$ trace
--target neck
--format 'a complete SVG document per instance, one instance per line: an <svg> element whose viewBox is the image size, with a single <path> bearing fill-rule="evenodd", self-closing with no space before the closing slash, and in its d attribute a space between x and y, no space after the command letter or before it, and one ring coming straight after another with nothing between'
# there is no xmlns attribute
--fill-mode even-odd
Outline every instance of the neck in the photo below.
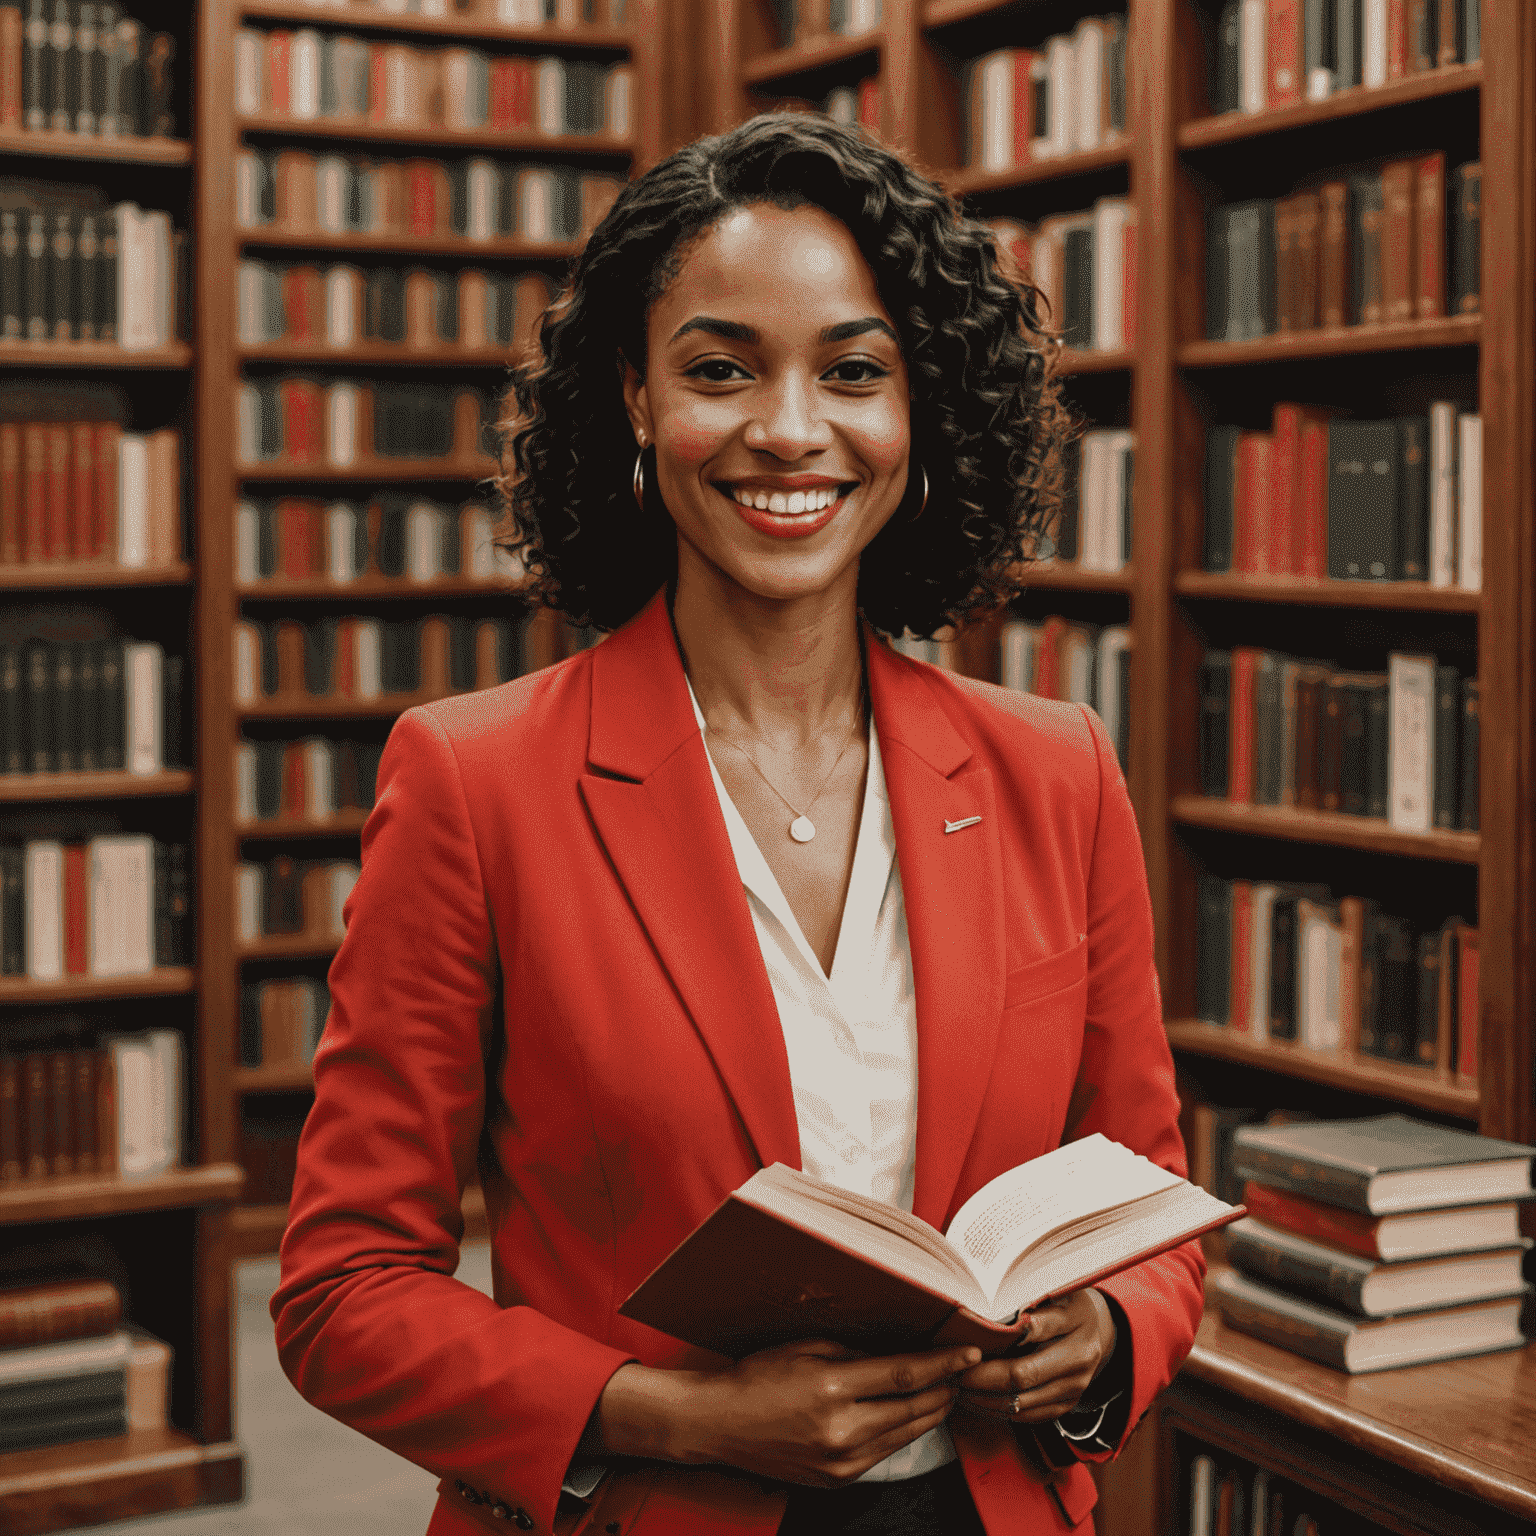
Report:
<svg viewBox="0 0 1536 1536"><path fill-rule="evenodd" d="M856 607L857 566L827 591L785 600L766 599L745 591L709 566L682 556L672 614L689 678L710 728L791 749L828 735L851 734L863 721L863 667Z"/></svg>

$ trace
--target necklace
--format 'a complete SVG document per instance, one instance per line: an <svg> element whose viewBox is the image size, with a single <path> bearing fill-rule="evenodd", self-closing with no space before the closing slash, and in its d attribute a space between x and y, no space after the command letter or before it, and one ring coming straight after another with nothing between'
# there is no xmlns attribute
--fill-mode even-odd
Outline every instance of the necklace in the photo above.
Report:
<svg viewBox="0 0 1536 1536"><path fill-rule="evenodd" d="M799 811L778 789L767 776L750 753L729 738L716 732L717 738L731 746L744 757L773 792L793 814L794 818L788 827L789 836L798 843L804 844L814 839L817 829L807 813L817 803L847 752L853 744L853 738L846 744L804 811Z"/></svg>

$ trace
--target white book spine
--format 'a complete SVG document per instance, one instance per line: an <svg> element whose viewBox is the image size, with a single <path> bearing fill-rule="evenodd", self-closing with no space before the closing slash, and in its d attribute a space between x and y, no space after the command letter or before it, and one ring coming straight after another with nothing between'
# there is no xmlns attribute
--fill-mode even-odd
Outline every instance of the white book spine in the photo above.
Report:
<svg viewBox="0 0 1536 1536"><path fill-rule="evenodd" d="M1457 526L1457 412L1453 402L1433 402L1430 407L1430 557L1429 580L1432 587L1452 587L1456 578Z"/></svg>
<svg viewBox="0 0 1536 1536"><path fill-rule="evenodd" d="M409 49L392 45L384 50L384 117L390 125L409 126L413 123L410 74L417 65Z"/></svg>
<svg viewBox="0 0 1536 1536"><path fill-rule="evenodd" d="M1306 1031L1301 1043L1308 1048L1327 1049L1327 987L1328 969L1326 924L1322 919L1309 913L1301 921L1298 1001L1303 1009L1302 1021Z"/></svg>
<svg viewBox="0 0 1536 1536"><path fill-rule="evenodd" d="M466 173L467 238L482 241L493 239L496 233L496 212L498 200L498 170L494 163L480 157L469 162Z"/></svg>
<svg viewBox="0 0 1536 1536"><path fill-rule="evenodd" d="M313 120L319 117L320 36L312 29L302 27L293 33L290 45L290 113L297 120Z"/></svg>
<svg viewBox="0 0 1536 1536"><path fill-rule="evenodd" d="M155 1066L153 1053L145 1041L129 1037L108 1041L117 1088L118 1172L125 1176L144 1176L158 1171L159 1147L156 1136L153 1111Z"/></svg>
<svg viewBox="0 0 1536 1536"><path fill-rule="evenodd" d="M62 980L64 973L64 858L62 843L51 840L34 840L24 845L23 892L25 915L26 976L41 981Z"/></svg>
<svg viewBox="0 0 1536 1536"><path fill-rule="evenodd" d="M605 83L604 100L604 128L608 133L621 138L627 138L633 131L633 71L628 65L614 65L608 72Z"/></svg>
<svg viewBox="0 0 1536 1536"><path fill-rule="evenodd" d="M1435 659L1431 656L1391 654L1388 667L1388 818L1394 830L1427 833L1432 829L1432 792Z"/></svg>
<svg viewBox="0 0 1536 1536"><path fill-rule="evenodd" d="M237 866L235 872L235 911L238 940L243 943L253 943L261 937L262 913L264 902L264 868L259 864L247 862Z"/></svg>
<svg viewBox="0 0 1536 1536"><path fill-rule="evenodd" d="M1268 0L1243 0L1240 20L1239 75L1240 109L1248 113L1262 112L1267 104L1267 34Z"/></svg>
<svg viewBox="0 0 1536 1536"><path fill-rule="evenodd" d="M362 278L359 269L346 266L337 266L328 270L325 277L326 335L328 345L338 348L349 348L358 341L357 322Z"/></svg>
<svg viewBox="0 0 1536 1536"><path fill-rule="evenodd" d="M1123 199L1106 199L1099 200L1094 209L1093 252L1093 327L1092 346L1101 349L1118 349L1123 346L1124 282L1124 234L1128 207Z"/></svg>
<svg viewBox="0 0 1536 1536"><path fill-rule="evenodd" d="M1482 484L1482 420L1479 415L1463 414L1458 418L1457 535L1456 585L1467 590L1480 591L1482 584L1483 489Z"/></svg>
<svg viewBox="0 0 1536 1536"><path fill-rule="evenodd" d="M1251 933L1249 1034L1256 1041L1267 1041L1268 1034L1272 947L1271 940L1271 923L1273 906L1278 888L1271 884L1254 884L1251 893Z"/></svg>
<svg viewBox="0 0 1536 1536"><path fill-rule="evenodd" d="M1362 13L1361 84L1366 87L1376 87L1386 84L1388 64L1388 0L1363 0Z"/></svg>
<svg viewBox="0 0 1536 1536"><path fill-rule="evenodd" d="M1073 146L1078 152L1099 148L1101 119L1103 114L1102 88L1103 82L1104 22L1092 17L1080 22L1076 31L1074 47L1075 78L1074 83Z"/></svg>
<svg viewBox="0 0 1536 1536"><path fill-rule="evenodd" d="M235 165L235 217L237 226L246 229L255 227L259 224L257 191L259 175L259 162L253 151L242 150L237 153Z"/></svg>
<svg viewBox="0 0 1536 1536"><path fill-rule="evenodd" d="M334 796L333 745L323 738L310 738L304 745L304 761L306 780L306 800L310 818L316 820L328 820L335 812Z"/></svg>
<svg viewBox="0 0 1536 1536"><path fill-rule="evenodd" d="M354 630L356 650L354 669L355 696L361 699L375 699L381 696L381 628L378 619L359 620Z"/></svg>
<svg viewBox="0 0 1536 1536"><path fill-rule="evenodd" d="M1324 948L1325 982L1323 990L1324 1009L1320 1029L1320 1036L1324 1049L1337 1050L1342 1044L1341 978L1342 974L1342 928L1336 920L1327 920L1322 923Z"/></svg>
<svg viewBox="0 0 1536 1536"><path fill-rule="evenodd" d="M259 581L258 541L259 537L258 510L249 500L242 500L236 505L235 520L235 581L241 585L249 585Z"/></svg>
<svg viewBox="0 0 1536 1536"><path fill-rule="evenodd" d="M470 95L470 54L466 48L448 49L442 56L443 84L443 111L445 126L451 129L462 130L475 126L466 119Z"/></svg>
<svg viewBox="0 0 1536 1536"><path fill-rule="evenodd" d="M176 1167L181 1163L182 1128L182 1044L180 1034L173 1029L150 1030L146 1036L153 1064L153 1125L156 1148L156 1172Z"/></svg>
<svg viewBox="0 0 1536 1536"><path fill-rule="evenodd" d="M326 554L328 579L337 583L348 583L356 579L354 540L357 512L349 503L337 502L326 508Z"/></svg>
<svg viewBox="0 0 1536 1536"><path fill-rule="evenodd" d="M439 509L427 503L416 503L406 511L406 576L411 580L424 582L433 580L438 574Z"/></svg>
<svg viewBox="0 0 1536 1536"><path fill-rule="evenodd" d="M329 906L328 916L330 937L339 941L346 936L345 904L353 889L359 876L358 866L347 863L339 863L333 866L328 884Z"/></svg>
<svg viewBox="0 0 1536 1536"><path fill-rule="evenodd" d="M237 387L235 404L236 448L237 461L243 465L254 464L258 461L260 404L256 386L242 381Z"/></svg>
<svg viewBox="0 0 1536 1536"><path fill-rule="evenodd" d="M244 259L238 264L236 284L237 322L237 338L242 345L258 345L268 340L264 327L263 304L264 275L262 264Z"/></svg>
<svg viewBox="0 0 1536 1536"><path fill-rule="evenodd" d="M1052 156L1066 155L1071 151L1074 113L1073 98L1075 67L1075 52L1071 39L1067 37L1054 37L1047 46L1051 104L1049 128L1050 152Z"/></svg>
<svg viewBox="0 0 1536 1536"><path fill-rule="evenodd" d="M153 920L153 842L148 836L116 835L93 838L88 847L89 880L88 967L93 977L144 974L154 969Z"/></svg>
<svg viewBox="0 0 1536 1536"><path fill-rule="evenodd" d="M234 692L236 702L241 705L250 705L256 702L259 694L261 673L260 636L255 626L248 621L239 621L234 628Z"/></svg>
<svg viewBox="0 0 1536 1536"><path fill-rule="evenodd" d="M487 508L477 505L467 505L460 512L461 545L463 556L461 563L467 576L476 579L487 579L495 573L494 547L492 543L492 522Z"/></svg>
<svg viewBox="0 0 1536 1536"><path fill-rule="evenodd" d="M235 817L238 822L246 823L256 819L256 750L254 744L248 741L240 741L236 747L234 757L235 781Z"/></svg>
<svg viewBox="0 0 1536 1536"><path fill-rule="evenodd" d="M981 64L981 169L992 171L1004 170L1011 164L1013 115L1012 86L1013 75L1011 53L1007 50L1001 50L986 57Z"/></svg>
<svg viewBox="0 0 1536 1536"><path fill-rule="evenodd" d="M552 135L559 135L565 132L565 100L566 72L563 60L555 57L545 57L538 61L536 72L537 125L540 131Z"/></svg>
<svg viewBox="0 0 1536 1536"><path fill-rule="evenodd" d="M348 175L346 163L339 155L320 156L316 163L316 220L321 230L328 233L343 233L345 229L346 194Z"/></svg>
<svg viewBox="0 0 1536 1536"><path fill-rule="evenodd" d="M1094 430L1084 435L1082 453L1082 486L1079 539L1080 563L1085 570L1108 570L1106 562L1109 502L1112 491L1109 433Z"/></svg>
<svg viewBox="0 0 1536 1536"><path fill-rule="evenodd" d="M265 51L261 34L253 30L242 28L236 32L234 45L235 103L237 113L243 116L260 114L262 108L262 95L261 84Z"/></svg>
<svg viewBox="0 0 1536 1536"><path fill-rule="evenodd" d="M326 445L326 460L329 465L339 468L352 467L357 461L359 448L357 425L358 403L358 388L353 384L342 382L331 385L325 393Z"/></svg>
<svg viewBox="0 0 1536 1536"><path fill-rule="evenodd" d="M146 568L149 563L150 523L149 470L148 439L144 435L125 433L120 438L118 460L118 565L130 568Z"/></svg>
<svg viewBox="0 0 1536 1536"><path fill-rule="evenodd" d="M162 701L164 651L157 642L130 642L124 648L125 713L125 758L127 770L135 775L152 775L163 770Z"/></svg>
<svg viewBox="0 0 1536 1536"><path fill-rule="evenodd" d="M546 169L526 169L520 173L520 233L531 241L547 241L552 238L554 221L553 214L554 182L552 173Z"/></svg>

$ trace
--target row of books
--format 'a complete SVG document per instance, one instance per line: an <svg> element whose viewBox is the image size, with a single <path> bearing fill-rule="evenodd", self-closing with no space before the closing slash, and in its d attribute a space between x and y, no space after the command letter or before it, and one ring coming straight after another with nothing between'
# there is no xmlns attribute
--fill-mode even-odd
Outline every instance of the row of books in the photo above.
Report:
<svg viewBox="0 0 1536 1536"><path fill-rule="evenodd" d="M1326 98L1337 92L1359 86L1373 88L1416 73L1480 59L1480 0L1420 0L1412 6L1385 0L1227 0L1219 18L1212 85L1213 111L1251 113Z"/></svg>
<svg viewBox="0 0 1536 1536"><path fill-rule="evenodd" d="M1450 180L1448 251L1446 163L1443 152L1387 164L1379 172L1332 180L1281 199L1253 200L1211 208L1207 227L1206 334L1212 340L1235 341L1335 327L1396 323L1476 313L1480 310L1480 163L1457 165Z"/></svg>
<svg viewBox="0 0 1536 1536"><path fill-rule="evenodd" d="M1431 403L1429 414L1374 421L1337 419L1326 409L1285 402L1275 405L1271 432L1250 432L1226 424L1208 429L1203 557L1205 570L1358 580L1423 581L1434 587L1480 590L1482 574L1482 419L1446 401Z"/></svg>
<svg viewBox="0 0 1536 1536"><path fill-rule="evenodd" d="M1306 1048L1416 1064L1475 1080L1478 1066L1477 999L1479 968L1478 931L1457 917L1434 929L1416 932L1407 918L1382 911L1374 901L1351 895L1337 900L1323 885L1224 879L1206 874L1199 879L1196 933L1196 1018L1257 1040L1290 1040Z"/></svg>
<svg viewBox="0 0 1536 1536"><path fill-rule="evenodd" d="M242 345L255 346L279 342L344 350L362 343L389 344L422 350L455 345L468 349L500 348L521 352L553 297L553 284L542 272L496 273L467 268L454 273L433 270L361 269L347 264L324 268L244 260L239 264L236 289L238 339Z"/></svg>
<svg viewBox="0 0 1536 1536"><path fill-rule="evenodd" d="M839 86L830 91L822 103L822 111L834 121L844 126L860 126L877 133L880 125L880 90L878 76L871 76L852 86Z"/></svg>
<svg viewBox="0 0 1536 1536"><path fill-rule="evenodd" d="M288 497L265 501L241 501L236 507L236 581L245 586L322 577L342 587L364 576L395 578L411 583L427 583L444 576L461 576L479 580L516 580L523 572L516 558L493 543L493 516L488 508L474 503L455 509L426 500L383 495L363 503Z"/></svg>
<svg viewBox="0 0 1536 1536"><path fill-rule="evenodd" d="M0 845L0 974L51 983L71 977L115 977L145 974L157 968L191 963L191 894L188 846L165 843L147 835L110 833L81 842L40 839Z"/></svg>
<svg viewBox="0 0 1536 1536"><path fill-rule="evenodd" d="M1353 1374L1521 1347L1521 1309L1529 1289L1521 1274L1529 1241L1519 1236L1518 1203L1532 1198L1532 1148L1394 1115L1357 1120L1238 1125L1232 1135L1233 1161L1251 1215L1227 1230L1227 1252L1233 1268L1215 1271L1208 1289L1227 1324L1326 1365ZM1388 1258L1381 1252L1383 1227L1406 1227L1417 1240L1415 1258Z"/></svg>
<svg viewBox="0 0 1536 1536"><path fill-rule="evenodd" d="M1121 198L1101 198L1089 212L1048 217L1031 227L1009 219L988 220L1000 247L1018 272L1028 277L1044 300L1043 322L1057 331L1063 344L1084 349L1118 349L1135 345L1137 320L1137 217L1133 203Z"/></svg>
<svg viewBox="0 0 1536 1536"><path fill-rule="evenodd" d="M1347 672L1331 665L1252 647L1206 652L1199 673L1200 719L1199 756L1201 793L1239 805L1282 806L1383 819L1400 831L1478 830L1479 682L1427 655L1391 654L1386 673Z"/></svg>
<svg viewBox="0 0 1536 1536"><path fill-rule="evenodd" d="M480 392L448 385L369 383L359 380L320 380L307 376L243 381L236 388L236 462L248 466L283 463L298 466L349 468L368 458L476 460L483 452L482 424L491 420L491 402Z"/></svg>
<svg viewBox="0 0 1536 1536"><path fill-rule="evenodd" d="M327 739L318 735L295 741L273 740L241 740L235 748L235 822L252 824L278 819L324 825L343 810L369 810L374 804L378 768L383 748L382 742Z"/></svg>
<svg viewBox="0 0 1536 1536"><path fill-rule="evenodd" d="M1070 623L1059 616L1052 616L1037 624L1012 619L1004 624L1000 633L999 678L1001 685L1045 697L1090 705L1100 714L1123 769L1129 761L1131 631L1125 626L1095 627Z"/></svg>
<svg viewBox="0 0 1536 1536"><path fill-rule="evenodd" d="M174 94L175 37L149 31L112 0L14 0L0 7L0 129L59 132L103 137L148 136L169 137L175 135Z"/></svg>
<svg viewBox="0 0 1536 1536"><path fill-rule="evenodd" d="M0 581L5 566L48 564L109 564L126 569L159 569L184 559L181 438L174 428L145 433L126 432L116 420L68 420L22 421L0 420ZM63 412L90 402L61 400ZM25 401L22 410L41 402Z"/></svg>
<svg viewBox="0 0 1536 1536"><path fill-rule="evenodd" d="M523 623L515 620L436 615L421 619L388 620L370 617L324 617L304 623L289 619L261 623L244 619L235 626L235 700L242 707L256 707L260 702L304 699L372 700L423 693L433 697L496 686L523 674Z"/></svg>
<svg viewBox="0 0 1536 1536"><path fill-rule="evenodd" d="M0 1045L0 1184L68 1175L157 1173L181 1162L182 1039L175 1030L156 1030L132 1035L105 1033L88 1046L71 1037L37 1049L18 1041L16 1047ZM0 1292L0 1348L23 1342L28 1320L7 1311ZM43 1325L32 1319L33 1333Z"/></svg>
<svg viewBox="0 0 1536 1536"><path fill-rule="evenodd" d="M825 36L864 36L878 29L883 19L883 0L770 0L770 9L777 29L779 44L783 47L810 42Z"/></svg>
<svg viewBox="0 0 1536 1536"><path fill-rule="evenodd" d="M531 242L556 242L588 237L611 206L625 182L615 175L560 166L546 167L498 161L482 157L448 162L430 159L366 159L287 148L268 151L247 148L237 153L235 171L235 216L238 227L300 236L312 233L436 238L453 237L476 242L515 238Z"/></svg>
<svg viewBox="0 0 1536 1536"><path fill-rule="evenodd" d="M1178 1468L1187 1536L1283 1536L1358 1536L1361 1529L1357 1518L1313 1492L1230 1454L1215 1455L1202 1451L1187 1451Z"/></svg>
<svg viewBox="0 0 1536 1536"><path fill-rule="evenodd" d="M184 657L166 655L160 643L116 639L65 641L38 639L17 643L0 642L0 777L44 773L124 771L141 776L187 766L182 714L187 705Z"/></svg>
<svg viewBox="0 0 1536 1536"><path fill-rule="evenodd" d="M1072 34L1053 37L1035 49L1001 48L971 61L963 69L961 87L965 116L964 165L996 173L1037 160L1092 150L1118 142L1126 135L1126 17L1116 16L1081 19Z"/></svg>
<svg viewBox="0 0 1536 1536"><path fill-rule="evenodd" d="M394 127L502 131L534 130L551 135L626 135L631 131L633 72L631 65L561 57L493 56L472 47L426 49L399 43L382 43L304 28L293 31L240 29L234 38L236 110L243 115L269 114L300 122L322 120Z"/></svg>
<svg viewBox="0 0 1536 1536"><path fill-rule="evenodd" d="M188 334L177 296L187 293L185 240L165 211L145 210L128 201L108 208L99 190L0 179L0 339L12 341L112 343L130 352L158 347Z"/></svg>
<svg viewBox="0 0 1536 1536"><path fill-rule="evenodd" d="M324 980L308 976L268 980L239 987L239 1065L250 1068L311 1064L328 1015L330 1003L329 990Z"/></svg>
<svg viewBox="0 0 1536 1536"><path fill-rule="evenodd" d="M518 28L544 26L565 29L595 24L616 28L623 25L627 12L626 0L300 0L307 9L347 15L407 14L439 19L455 18L470 21L490 21Z"/></svg>
<svg viewBox="0 0 1536 1536"><path fill-rule="evenodd" d="M254 943L265 937L303 935L319 943L339 943L345 932L344 905L359 875L358 863L344 860L296 860L284 853L263 861L243 861L236 866L234 880L235 937L241 943Z"/></svg>
<svg viewBox="0 0 1536 1536"><path fill-rule="evenodd" d="M1096 429L1084 433L1070 446L1064 495L1053 531L1038 551L1040 558L1076 563L1080 569L1107 572L1123 571L1132 556L1135 446L1135 434L1125 429Z"/></svg>

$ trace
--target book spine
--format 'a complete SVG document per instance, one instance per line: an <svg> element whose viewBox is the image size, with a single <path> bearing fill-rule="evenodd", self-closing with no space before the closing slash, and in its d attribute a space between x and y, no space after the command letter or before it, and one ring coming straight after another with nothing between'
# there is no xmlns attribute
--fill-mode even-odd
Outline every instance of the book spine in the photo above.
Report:
<svg viewBox="0 0 1536 1536"><path fill-rule="evenodd" d="M1462 831L1478 831L1480 827L1480 726L1479 681L1474 677L1462 680L1461 687L1460 757L1459 826Z"/></svg>
<svg viewBox="0 0 1536 1536"><path fill-rule="evenodd" d="M1226 1231L1228 1261L1236 1268L1266 1283L1308 1296L1357 1315L1364 1315L1364 1285L1375 1266L1342 1254L1336 1258L1303 1250L1294 1245L1272 1237L1255 1223L1247 1221L1236 1223Z"/></svg>
<svg viewBox="0 0 1536 1536"><path fill-rule="evenodd" d="M1457 931L1457 1038L1456 1071L1461 1078L1475 1082L1479 1072L1480 1042L1480 962L1478 929L1460 927Z"/></svg>
<svg viewBox="0 0 1536 1536"><path fill-rule="evenodd" d="M1389 822L1395 830L1428 833L1432 825L1435 701L1435 658L1394 654L1389 659L1389 747L1388 786Z"/></svg>
<svg viewBox="0 0 1536 1536"><path fill-rule="evenodd" d="M1234 1143L1234 1168L1239 1177L1328 1204L1370 1216L1366 1198L1368 1185L1365 1176L1355 1171L1326 1164L1296 1152L1280 1153L1238 1141Z"/></svg>
<svg viewBox="0 0 1536 1536"><path fill-rule="evenodd" d="M0 1349L25 1348L108 1334L119 1326L122 1315L122 1300L115 1286L104 1280L83 1280L22 1287L0 1293ZM70 1055L89 1055L81 1051Z"/></svg>
<svg viewBox="0 0 1536 1536"><path fill-rule="evenodd" d="M1446 169L1444 152L1439 152L1420 158L1414 168L1415 202L1415 237L1413 314L1418 319L1438 318L1446 312Z"/></svg>
<svg viewBox="0 0 1536 1536"><path fill-rule="evenodd" d="M1415 251L1414 213L1415 209L1414 183L1415 167L1412 161L1397 161L1385 166L1380 176L1382 205L1380 242L1381 278L1381 318L1389 323L1402 323L1412 319L1415 311L1414 255Z"/></svg>
<svg viewBox="0 0 1536 1536"><path fill-rule="evenodd" d="M1459 314L1474 314L1480 311L1480 264L1481 260L1480 209L1481 165L1474 162L1457 167L1454 173L1452 215L1452 312Z"/></svg>
<svg viewBox="0 0 1536 1536"><path fill-rule="evenodd" d="M1217 426L1210 429L1207 440L1203 569L1221 573L1233 567L1233 545L1236 456L1240 434L1238 427Z"/></svg>
<svg viewBox="0 0 1536 1536"><path fill-rule="evenodd" d="M1349 189L1347 183L1340 181L1324 184L1321 189L1321 232L1319 246L1319 304L1321 323L1326 329L1345 326L1350 320L1350 294Z"/></svg>
<svg viewBox="0 0 1536 1536"><path fill-rule="evenodd" d="M1429 576L1430 510L1428 423L1427 418L1414 416L1398 419L1399 459L1399 521L1397 539L1399 555L1399 580L1427 581Z"/></svg>
<svg viewBox="0 0 1536 1536"><path fill-rule="evenodd" d="M1329 480L1328 484L1329 576L1336 579L1394 579L1398 569L1396 530L1398 513L1397 436L1395 423L1334 421L1329 424Z"/></svg>

